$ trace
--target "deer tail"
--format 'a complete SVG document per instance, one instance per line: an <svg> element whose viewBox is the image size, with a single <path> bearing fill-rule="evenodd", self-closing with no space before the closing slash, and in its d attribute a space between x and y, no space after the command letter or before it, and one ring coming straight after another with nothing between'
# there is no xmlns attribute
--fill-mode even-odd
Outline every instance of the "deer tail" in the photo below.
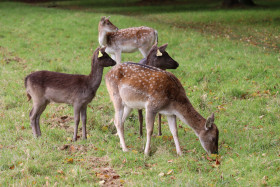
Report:
<svg viewBox="0 0 280 187"><path fill-rule="evenodd" d="M27 82L28 77L29 76L25 77L24 83L26 89L27 87ZM28 101L32 100L31 99L31 95L28 93L27 92Z"/></svg>

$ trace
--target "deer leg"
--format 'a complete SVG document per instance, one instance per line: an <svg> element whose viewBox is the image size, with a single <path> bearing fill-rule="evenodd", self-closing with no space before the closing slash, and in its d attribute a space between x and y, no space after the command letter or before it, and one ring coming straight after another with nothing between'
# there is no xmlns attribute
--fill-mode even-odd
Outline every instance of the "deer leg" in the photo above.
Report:
<svg viewBox="0 0 280 187"><path fill-rule="evenodd" d="M46 108L46 107L48 104L47 100L44 105L41 106L36 116L36 130L37 136L41 136L40 123L40 117L42 113L43 113Z"/></svg>
<svg viewBox="0 0 280 187"><path fill-rule="evenodd" d="M161 114L159 114L158 117L158 136L161 136L162 135L161 126Z"/></svg>
<svg viewBox="0 0 280 187"><path fill-rule="evenodd" d="M121 51L116 51L118 52L115 52L116 59L115 60L118 64L121 63Z"/></svg>
<svg viewBox="0 0 280 187"><path fill-rule="evenodd" d="M39 125L39 124L37 125L38 120L39 122L40 115L39 115L41 107L43 106L43 104L38 102L37 104L37 102L33 102L33 107L30 113L30 121L32 129L33 134L35 138L39 136L37 128Z"/></svg>
<svg viewBox="0 0 280 187"><path fill-rule="evenodd" d="M143 134L143 115L142 110L138 110L138 117L140 125L139 128L140 135L142 138Z"/></svg>
<svg viewBox="0 0 280 187"><path fill-rule="evenodd" d="M115 54L111 54L111 58L114 60L116 60L116 58Z"/></svg>
<svg viewBox="0 0 280 187"><path fill-rule="evenodd" d="M86 128L87 114L87 105L82 107L80 112L82 123L82 136L85 141L87 139Z"/></svg>
<svg viewBox="0 0 280 187"><path fill-rule="evenodd" d="M78 127L80 120L80 116L81 106L74 105L74 119L75 125L74 130L73 141L77 141L77 137Z"/></svg>
<svg viewBox="0 0 280 187"><path fill-rule="evenodd" d="M150 51L144 48L139 48L140 53L142 54L144 58L146 58L149 52Z"/></svg>
<svg viewBox="0 0 280 187"><path fill-rule="evenodd" d="M178 136L177 125L176 120L176 116L174 115L170 116L167 116L167 118L169 126L171 133L172 133L176 148L177 153L180 157L182 154L182 153L179 143Z"/></svg>
<svg viewBox="0 0 280 187"><path fill-rule="evenodd" d="M124 116L124 105L123 107L121 99L115 99L114 97L113 101L115 110L115 126L117 130L118 135L120 139L120 144L123 151L126 152L128 151L128 149L125 144L124 135L124 126L122 120Z"/></svg>
<svg viewBox="0 0 280 187"><path fill-rule="evenodd" d="M125 106L124 109L124 111L122 119L122 123L124 123L127 117L128 117L132 110L131 108Z"/></svg>
<svg viewBox="0 0 280 187"><path fill-rule="evenodd" d="M148 156L149 154L151 141L151 137L153 132L154 124L156 113L154 113L148 110L146 110L146 121L147 137L146 145L145 147L144 154Z"/></svg>

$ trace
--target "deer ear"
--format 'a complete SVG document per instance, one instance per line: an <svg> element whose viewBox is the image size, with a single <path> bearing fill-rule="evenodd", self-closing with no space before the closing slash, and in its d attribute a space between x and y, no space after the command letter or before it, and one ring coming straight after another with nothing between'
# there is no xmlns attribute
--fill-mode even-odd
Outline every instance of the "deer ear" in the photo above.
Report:
<svg viewBox="0 0 280 187"><path fill-rule="evenodd" d="M107 17L103 16L100 21L104 22L106 18Z"/></svg>
<svg viewBox="0 0 280 187"><path fill-rule="evenodd" d="M105 47L100 48L100 50L103 54L104 53L106 49L106 45Z"/></svg>
<svg viewBox="0 0 280 187"><path fill-rule="evenodd" d="M208 130L211 128L214 122L214 114L213 112L211 116L207 118L205 125L205 129Z"/></svg>
<svg viewBox="0 0 280 187"><path fill-rule="evenodd" d="M105 19L109 20L110 18L110 16L109 16Z"/></svg>
<svg viewBox="0 0 280 187"><path fill-rule="evenodd" d="M158 48L161 52L164 52L166 49L168 45L168 43L167 43L163 45Z"/></svg>

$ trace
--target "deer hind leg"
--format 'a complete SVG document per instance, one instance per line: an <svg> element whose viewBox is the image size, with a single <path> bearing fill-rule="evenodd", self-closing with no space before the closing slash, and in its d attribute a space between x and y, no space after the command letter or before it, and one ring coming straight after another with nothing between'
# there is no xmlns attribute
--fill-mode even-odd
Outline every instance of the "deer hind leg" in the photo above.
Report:
<svg viewBox="0 0 280 187"><path fill-rule="evenodd" d="M138 117L140 125L139 128L140 135L142 138L143 134L143 110L138 110Z"/></svg>
<svg viewBox="0 0 280 187"><path fill-rule="evenodd" d="M87 114L87 105L85 106L83 106L80 111L81 118L82 122L82 136L85 141L87 139L86 128Z"/></svg>
<svg viewBox="0 0 280 187"><path fill-rule="evenodd" d="M170 115L172 116L167 116L167 118L169 126L171 133L172 133L176 148L177 154L181 156L182 154L181 149L179 143L178 136L177 125L176 120L176 116L174 115Z"/></svg>
<svg viewBox="0 0 280 187"><path fill-rule="evenodd" d="M115 60L118 64L121 63L121 51L116 51L115 54L115 58L116 56Z"/></svg>
<svg viewBox="0 0 280 187"><path fill-rule="evenodd" d="M50 103L46 101L45 104L42 105L39 110L36 117L36 132L38 136L41 136L40 123L40 117L42 113L43 113L46 108L46 106Z"/></svg>
<svg viewBox="0 0 280 187"><path fill-rule="evenodd" d="M30 112L30 116L29 114L30 119L30 123L31 123L32 130L34 137L37 137L41 135L40 127L39 126L39 122L40 116L44 110L46 106L46 103L41 101L39 102L33 101L33 107L31 111Z"/></svg>
<svg viewBox="0 0 280 187"><path fill-rule="evenodd" d="M163 115L159 114L158 117L158 136L161 136L162 135L161 126L161 116Z"/></svg>
<svg viewBox="0 0 280 187"><path fill-rule="evenodd" d="M114 105L115 111L115 121L114 121L117 132L120 139L120 144L123 151L126 152L128 151L128 149L125 144L124 135L124 124L122 120L124 116L124 107L120 98L120 97L115 95L113 99L112 100Z"/></svg>
<svg viewBox="0 0 280 187"><path fill-rule="evenodd" d="M126 119L129 115L131 113L132 109L126 106L124 107L124 111L122 119L122 123L124 123Z"/></svg>
<svg viewBox="0 0 280 187"><path fill-rule="evenodd" d="M140 53L142 54L145 59L148 55L150 49L148 49L144 47L140 48L139 49Z"/></svg>
<svg viewBox="0 0 280 187"><path fill-rule="evenodd" d="M154 124L156 113L152 112L153 111L146 110L146 123L147 135L147 139L145 148L144 153L148 156L150 151L151 137L153 132Z"/></svg>

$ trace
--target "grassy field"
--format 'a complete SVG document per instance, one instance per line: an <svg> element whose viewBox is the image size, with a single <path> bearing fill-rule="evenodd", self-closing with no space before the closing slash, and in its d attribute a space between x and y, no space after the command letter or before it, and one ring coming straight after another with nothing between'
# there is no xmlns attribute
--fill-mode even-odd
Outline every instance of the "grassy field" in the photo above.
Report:
<svg viewBox="0 0 280 187"><path fill-rule="evenodd" d="M4 2L0 2L0 158L0 186L73 186L103 185L168 186L276 186L280 185L280 67L280 26L279 3L271 1L256 1L261 6L248 9L241 8L232 10L219 8L217 3L206 3L202 6L197 4L175 4L171 6L142 6L133 1L122 1L108 8L102 2L90 4L86 2L59 2L52 4L33 5ZM89 74L91 54L99 46L97 24L103 15L111 16L111 21L120 28L145 25L155 28L159 34L159 44L169 43L167 51L180 65L178 69L172 71L181 81L193 106L205 117L215 112L215 121L220 131L218 163L212 155L206 155L197 138L188 126L178 121L180 143L184 153L181 158L176 155L174 143L165 118L163 122L163 136L153 136L151 157L145 157L143 153L145 138L139 138L137 115L135 111L125 123L125 137L131 151L126 153L121 151L113 122L114 111L103 79L96 96L88 108L88 141L71 142L73 131L73 107L63 104L50 104L41 117L42 137L34 140L28 118L32 103L27 101L24 85L24 77L35 70L48 70L68 73ZM123 61L139 61L142 57L139 53L123 54ZM110 69L106 68L104 74Z"/></svg>

